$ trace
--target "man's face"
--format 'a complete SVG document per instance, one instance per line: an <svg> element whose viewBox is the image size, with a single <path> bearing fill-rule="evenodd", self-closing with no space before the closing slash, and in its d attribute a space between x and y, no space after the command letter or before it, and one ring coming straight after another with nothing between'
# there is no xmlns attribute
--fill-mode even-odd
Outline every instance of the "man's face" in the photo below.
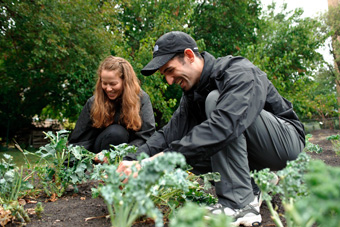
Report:
<svg viewBox="0 0 340 227"><path fill-rule="evenodd" d="M171 60L159 69L160 73L165 76L167 83L171 85L175 83L179 85L184 91L189 91L193 86L199 82L200 74L195 68L193 62L195 60L191 60L187 57L182 58L184 59L178 59L180 58L176 57L175 58Z"/></svg>

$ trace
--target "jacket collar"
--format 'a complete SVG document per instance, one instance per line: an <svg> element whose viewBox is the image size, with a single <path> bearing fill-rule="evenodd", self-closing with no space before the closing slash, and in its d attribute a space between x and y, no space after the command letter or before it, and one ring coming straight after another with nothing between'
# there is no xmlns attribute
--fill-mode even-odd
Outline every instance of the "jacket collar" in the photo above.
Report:
<svg viewBox="0 0 340 227"><path fill-rule="evenodd" d="M212 70L214 66L216 60L214 56L207 52L202 52L202 54L201 54L204 59L204 66L201 75L200 80L198 86L196 90L199 92L200 90L204 90L207 85L209 84L209 80L212 73Z"/></svg>
<svg viewBox="0 0 340 227"><path fill-rule="evenodd" d="M193 96L194 101L197 101L203 99L205 100L205 98L208 94L210 91L210 84L209 82L212 70L216 60L210 53L206 52L202 52L201 54L204 60L204 65L199 82L197 86L193 87L194 88L187 92L186 91L186 95Z"/></svg>

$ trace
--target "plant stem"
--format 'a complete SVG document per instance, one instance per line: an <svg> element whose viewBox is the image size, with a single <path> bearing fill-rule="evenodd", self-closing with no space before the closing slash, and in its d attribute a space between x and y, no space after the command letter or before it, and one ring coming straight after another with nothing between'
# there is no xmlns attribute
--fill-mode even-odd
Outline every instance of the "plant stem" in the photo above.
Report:
<svg viewBox="0 0 340 227"><path fill-rule="evenodd" d="M271 203L271 201L267 201L266 199L266 203L268 207L271 214L272 214L272 218L277 227L284 227L280 219L278 214L274 209Z"/></svg>
<svg viewBox="0 0 340 227"><path fill-rule="evenodd" d="M104 200L108 208L109 213L110 215L111 225L114 226L115 219L114 218L114 213L112 207L112 205L111 205Z"/></svg>

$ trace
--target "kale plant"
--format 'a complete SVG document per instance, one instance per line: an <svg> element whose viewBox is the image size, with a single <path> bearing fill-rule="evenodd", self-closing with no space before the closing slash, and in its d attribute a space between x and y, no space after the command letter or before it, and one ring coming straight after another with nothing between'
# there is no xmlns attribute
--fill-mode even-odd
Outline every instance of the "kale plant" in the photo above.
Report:
<svg viewBox="0 0 340 227"><path fill-rule="evenodd" d="M95 167L93 174L93 179L100 179L105 183L97 188L93 188L93 197L101 196L107 205L109 212L112 226L128 227L132 225L137 218L145 215L155 220L156 226L163 226L162 214L157 208L151 198L151 195L156 196L158 188L167 188L180 189L184 191L188 191L189 184L187 180L187 173L178 167L183 167L186 163L183 155L169 152L157 157L150 162L146 162L138 172L138 176L134 178L134 175L137 171L136 165L132 167L132 174L128 177L123 174L116 172L117 166L114 165L100 164ZM142 154L139 160L146 157L146 155ZM128 179L127 183L122 183L126 178Z"/></svg>
<svg viewBox="0 0 340 227"><path fill-rule="evenodd" d="M254 178L256 183L259 187L263 195L263 199L266 203L272 215L273 220L278 227L284 227L279 217L279 214L276 212L271 203L272 196L278 194L282 200L283 206L291 206L296 200L308 195L308 189L304 181L303 177L307 170L308 164L310 160L310 156L306 152L301 152L296 160L287 162L287 166L281 170L276 173L280 180L277 185L273 185L271 182L275 178L274 173L267 168L260 171L255 171L251 174Z"/></svg>
<svg viewBox="0 0 340 227"><path fill-rule="evenodd" d="M319 160L312 160L309 165L305 177L306 186L309 192L309 195L298 200L295 203L285 207L289 226L293 227L297 226L306 227L312 226L329 227L338 227L340 222L340 168L326 165L326 164Z"/></svg>
<svg viewBox="0 0 340 227"><path fill-rule="evenodd" d="M40 158L36 165L32 167L34 172L36 172L38 176L46 194L50 196L55 195L59 197L63 195L66 189L69 185L73 185L77 191L76 185L90 178L90 174L86 174L86 170L90 172L93 168L92 161L95 157L94 153L88 151L82 147L70 145L67 144L69 131L63 130L56 132L56 136L51 132L45 133L46 137L51 142L41 147L38 151L30 154L34 155ZM29 154L27 150L24 154Z"/></svg>
<svg viewBox="0 0 340 227"><path fill-rule="evenodd" d="M305 137L305 145L304 152L313 152L318 153L318 154L322 152L322 148L319 145L311 143L309 140L309 139L313 137L312 136L311 134L307 134Z"/></svg>
<svg viewBox="0 0 340 227"><path fill-rule="evenodd" d="M138 147L124 143L121 144L117 145L109 145L112 147L108 150L104 150L98 155L98 159L103 162L106 157L108 164L118 165L123 159L123 157L129 153L136 153Z"/></svg>
<svg viewBox="0 0 340 227"><path fill-rule="evenodd" d="M326 138L328 140L330 140L333 146L334 152L335 150L336 155L340 155L340 136L338 133L337 135L333 135Z"/></svg>
<svg viewBox="0 0 340 227"><path fill-rule="evenodd" d="M176 213L170 220L170 227L186 227L190 226L195 227L227 227L232 226L231 222L232 218L226 215L222 214L216 215L217 214L212 214L205 208L191 202L189 202L184 205L184 207L180 208Z"/></svg>

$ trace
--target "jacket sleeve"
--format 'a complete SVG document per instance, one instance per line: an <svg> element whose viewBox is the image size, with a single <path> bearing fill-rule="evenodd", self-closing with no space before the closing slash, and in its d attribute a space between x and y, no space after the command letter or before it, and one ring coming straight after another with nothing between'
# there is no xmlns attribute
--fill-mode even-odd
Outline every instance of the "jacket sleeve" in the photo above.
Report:
<svg viewBox="0 0 340 227"><path fill-rule="evenodd" d="M135 133L136 138L130 142L128 143L131 145L138 146L138 147L145 143L152 135L155 131L155 123L154 114L151 102L149 96L146 92L142 91L141 102L141 108L140 113L142 120L142 125L140 130Z"/></svg>
<svg viewBox="0 0 340 227"><path fill-rule="evenodd" d="M123 158L126 160L136 160L138 156L142 153L147 153L150 157L165 150L169 148L169 143L175 140L178 140L184 136L186 131L188 127L187 120L187 107L186 102L184 97L182 97L181 101L178 108L174 113L170 121L161 129L157 131L147 140L145 144L144 144L138 148L137 153L128 155Z"/></svg>
<svg viewBox="0 0 340 227"><path fill-rule="evenodd" d="M232 64L226 69L217 70L219 73L216 77L217 86L220 93L216 108L211 114L209 118L201 123L194 126L190 125L188 117L191 110L188 105L184 95L179 106L169 123L161 130L157 132L142 146L138 150L136 156L127 158L135 159L140 153L144 152L151 156L161 152L175 151L183 154L189 164L193 164L205 159L213 155L226 146L229 142L238 137L253 123L263 108L265 103L267 93L268 81L266 74L256 67L246 59L242 58L236 58ZM195 115L195 113L190 113L190 116Z"/></svg>
<svg viewBox="0 0 340 227"><path fill-rule="evenodd" d="M92 122L90 114L91 112L91 107L94 99L94 95L89 99L88 99L82 110L76 123L75 129L73 131L67 143L82 146L84 146L86 150L91 150L95 139L98 133L98 129L93 128L92 126Z"/></svg>
<svg viewBox="0 0 340 227"><path fill-rule="evenodd" d="M265 103L268 85L268 81L265 73L260 70L247 60L243 58L236 58L232 64L226 69L216 70L221 73L216 76L217 86L220 92L220 96L217 101L217 105L207 120L196 126L181 139L177 141L173 141L169 146L169 151L176 151L182 153L186 158L188 163L192 164L211 156L223 148L231 141L240 136L255 120L263 108Z"/></svg>

